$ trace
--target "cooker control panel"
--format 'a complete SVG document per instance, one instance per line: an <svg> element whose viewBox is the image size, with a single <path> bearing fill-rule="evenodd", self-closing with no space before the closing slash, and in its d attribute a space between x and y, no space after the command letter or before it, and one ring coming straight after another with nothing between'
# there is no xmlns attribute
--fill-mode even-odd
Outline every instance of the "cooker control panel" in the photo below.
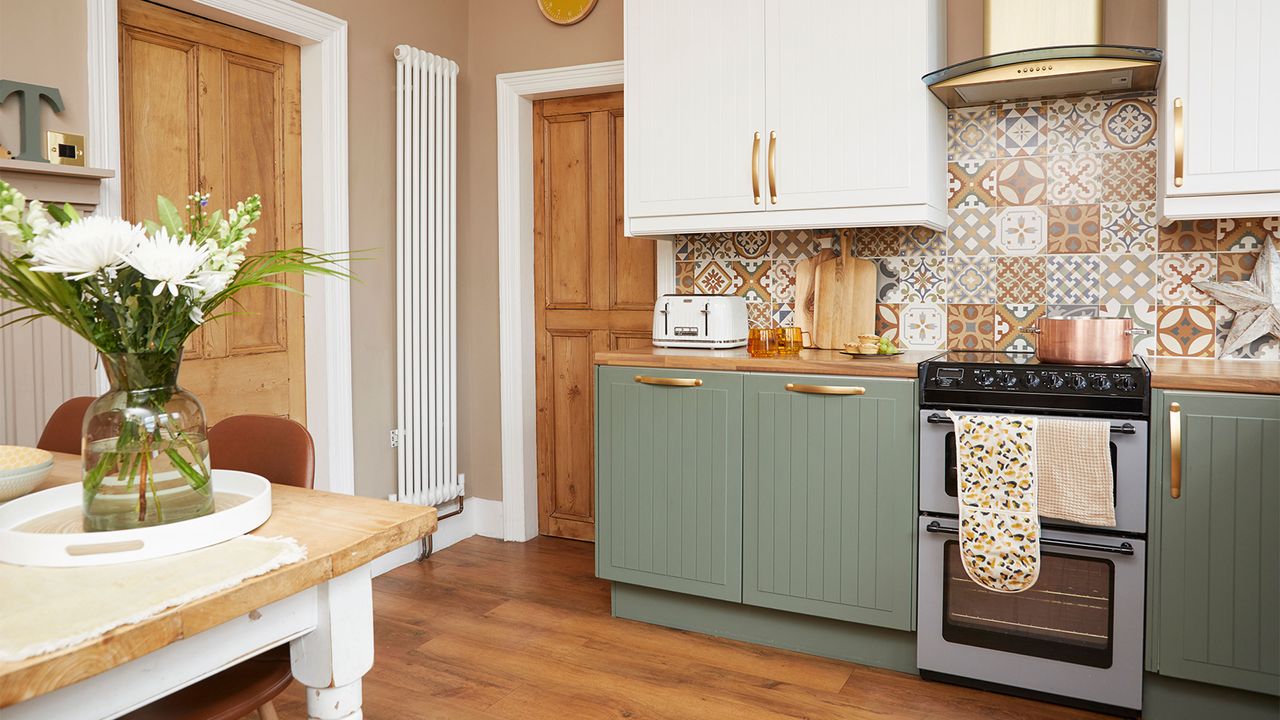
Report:
<svg viewBox="0 0 1280 720"><path fill-rule="evenodd" d="M1092 367L1070 368L1061 366L991 367L939 363L932 364L923 371L924 390L1006 392L1117 397L1143 397L1146 393L1146 379L1143 369L1133 367L1107 368Z"/></svg>

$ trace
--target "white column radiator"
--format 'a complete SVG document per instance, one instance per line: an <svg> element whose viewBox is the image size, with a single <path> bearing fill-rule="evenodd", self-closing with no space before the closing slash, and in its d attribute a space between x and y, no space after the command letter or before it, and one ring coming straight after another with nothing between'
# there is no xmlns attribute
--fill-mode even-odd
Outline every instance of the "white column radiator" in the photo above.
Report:
<svg viewBox="0 0 1280 720"><path fill-rule="evenodd" d="M397 317L398 427L393 436L398 448L398 499L402 502L437 505L465 494L457 465L456 334L456 109L458 65L451 60L405 45L395 47L397 86Z"/></svg>

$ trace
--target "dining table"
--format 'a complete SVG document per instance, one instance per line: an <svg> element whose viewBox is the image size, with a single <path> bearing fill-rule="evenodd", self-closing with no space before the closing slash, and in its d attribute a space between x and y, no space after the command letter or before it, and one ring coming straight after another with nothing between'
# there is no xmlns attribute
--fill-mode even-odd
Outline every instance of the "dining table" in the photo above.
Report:
<svg viewBox="0 0 1280 720"><path fill-rule="evenodd" d="M436 508L273 484L271 517L251 534L266 538L290 537L306 548L306 558L248 579L232 587L164 610L139 622L119 627L78 645L17 661L0 662L0 720L94 720L117 717L274 647L289 643L293 677L306 687L307 713L313 720L357 720L361 719L361 680L374 664L372 581L371 560L423 538L437 529ZM38 490L80 481L80 456L55 453L53 471Z"/></svg>

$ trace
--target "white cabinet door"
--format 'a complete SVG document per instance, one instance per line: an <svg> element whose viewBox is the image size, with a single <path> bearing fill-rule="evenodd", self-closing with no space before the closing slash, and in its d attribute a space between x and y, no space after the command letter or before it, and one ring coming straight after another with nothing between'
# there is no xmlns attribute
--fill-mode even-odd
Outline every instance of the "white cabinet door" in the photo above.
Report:
<svg viewBox="0 0 1280 720"><path fill-rule="evenodd" d="M625 190L627 218L764 211L765 199L757 203L752 184L753 140L764 128L763 40L764 0L627 0L625 4ZM765 143L762 139L757 168L763 170ZM761 171L760 183L763 196L765 179Z"/></svg>
<svg viewBox="0 0 1280 720"><path fill-rule="evenodd" d="M1275 43L1280 36L1280 3L1275 0L1167 0L1164 9L1166 58L1161 91L1161 151L1160 176L1163 204L1167 217L1211 216L1216 212L1231 214L1280 210L1280 198L1264 194L1280 192L1280 90L1280 54ZM1178 120L1174 102L1181 102L1182 158L1182 183L1175 184L1177 150L1175 140Z"/></svg>
<svg viewBox="0 0 1280 720"><path fill-rule="evenodd" d="M929 91L920 76L942 65L939 4L920 0L769 0L766 19L767 130L776 134L776 203L769 210L848 209L922 204L923 199L933 193L939 213L943 207L942 127L945 123L945 108Z"/></svg>

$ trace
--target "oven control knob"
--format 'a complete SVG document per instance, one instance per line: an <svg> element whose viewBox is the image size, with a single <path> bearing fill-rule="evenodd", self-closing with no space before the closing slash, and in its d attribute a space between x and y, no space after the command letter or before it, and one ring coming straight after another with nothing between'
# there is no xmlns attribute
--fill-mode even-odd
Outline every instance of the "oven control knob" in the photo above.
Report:
<svg viewBox="0 0 1280 720"><path fill-rule="evenodd" d="M1129 375L1117 375L1115 381L1115 386L1120 390L1124 392L1131 392L1137 387L1133 377Z"/></svg>
<svg viewBox="0 0 1280 720"><path fill-rule="evenodd" d="M1110 378L1104 375L1100 375L1095 377L1092 383L1093 388L1099 391L1109 391L1112 387L1112 382Z"/></svg>
<svg viewBox="0 0 1280 720"><path fill-rule="evenodd" d="M1034 373L1028 373L1025 379L1025 383L1028 388L1038 388L1041 384L1042 380L1040 376Z"/></svg>
<svg viewBox="0 0 1280 720"><path fill-rule="evenodd" d="M1057 374L1049 375L1049 384L1052 389L1058 389L1062 388L1065 382L1063 377Z"/></svg>
<svg viewBox="0 0 1280 720"><path fill-rule="evenodd" d="M979 385L985 387L991 387L995 381L995 377L991 372L983 370L978 372L976 376L976 380Z"/></svg>
<svg viewBox="0 0 1280 720"><path fill-rule="evenodd" d="M1018 379L1016 375L1012 374L1007 374L1002 379L1002 383L1005 388L1012 389L1018 385Z"/></svg>
<svg viewBox="0 0 1280 720"><path fill-rule="evenodd" d="M1088 384L1086 379L1083 375L1073 374L1071 377L1071 388L1078 391L1086 389Z"/></svg>

